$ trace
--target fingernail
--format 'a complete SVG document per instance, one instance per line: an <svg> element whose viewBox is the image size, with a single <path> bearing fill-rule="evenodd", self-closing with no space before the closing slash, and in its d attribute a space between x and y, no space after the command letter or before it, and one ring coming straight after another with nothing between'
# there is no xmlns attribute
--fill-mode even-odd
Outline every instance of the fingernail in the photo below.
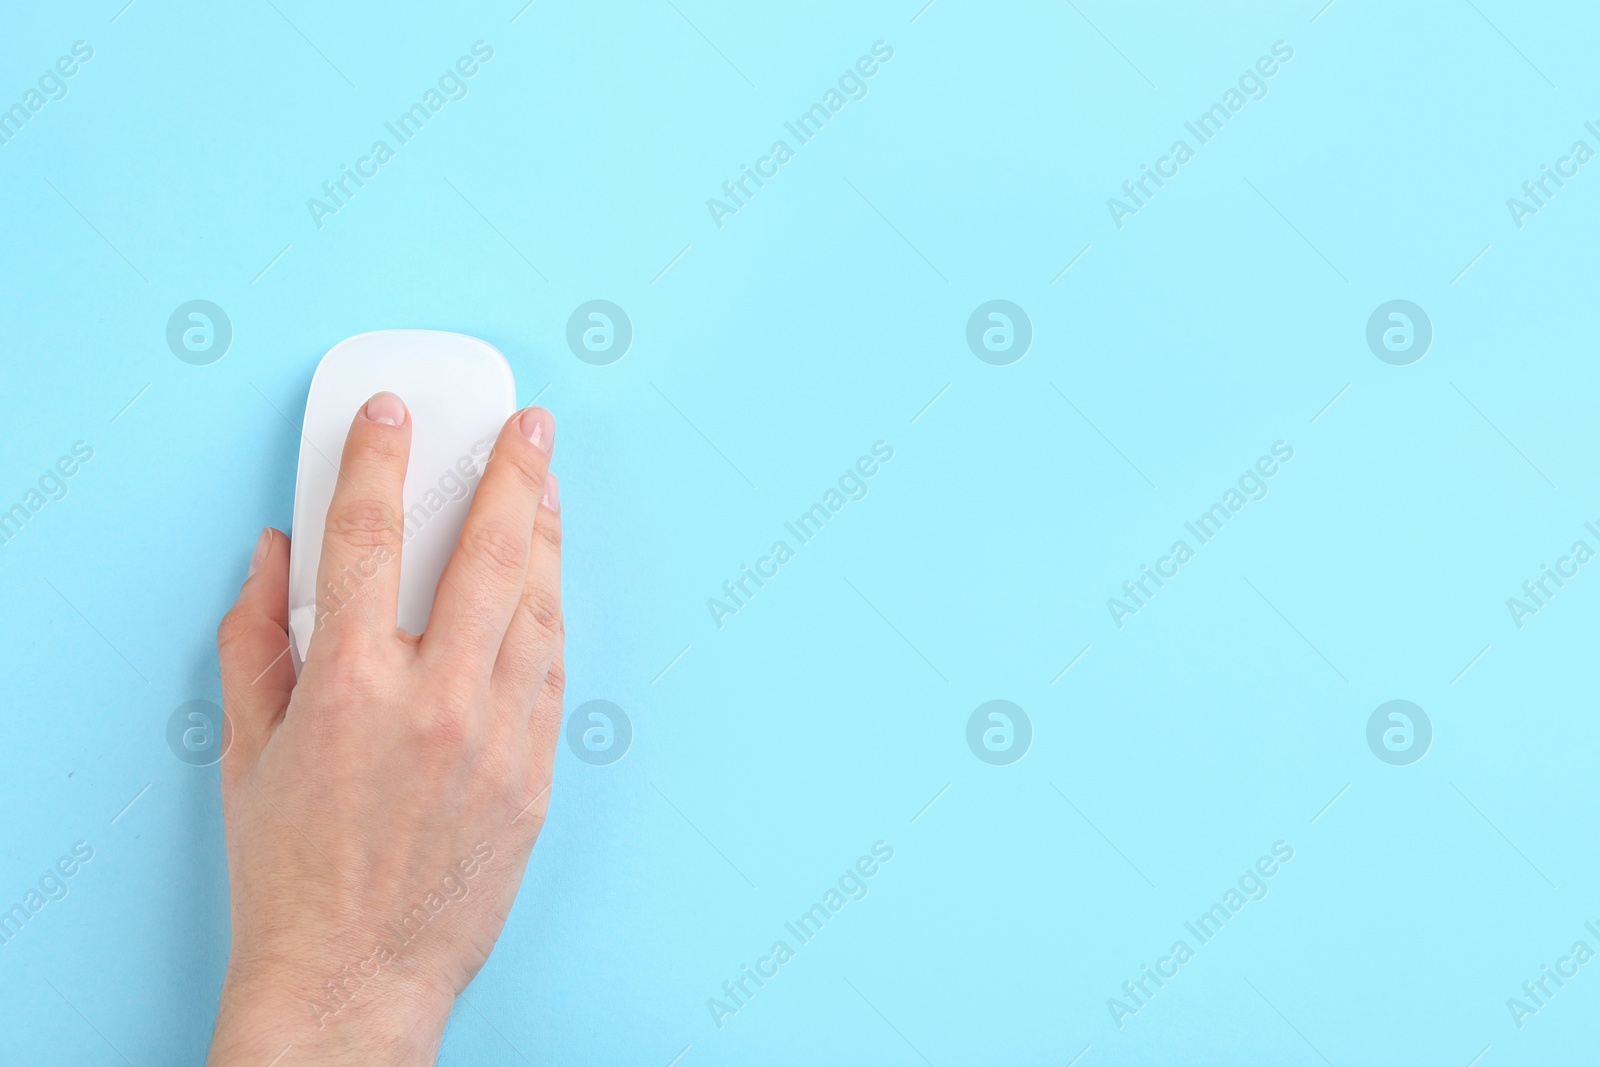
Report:
<svg viewBox="0 0 1600 1067"><path fill-rule="evenodd" d="M549 411L540 407L534 407L524 410L519 419L519 425L522 432L533 445L542 452L549 452L553 442L554 426L553 417Z"/></svg>
<svg viewBox="0 0 1600 1067"><path fill-rule="evenodd" d="M370 421L391 426L399 426L405 421L406 413L405 405L398 396L389 392L379 392L368 401L364 409L365 417Z"/></svg>
<svg viewBox="0 0 1600 1067"><path fill-rule="evenodd" d="M247 574L247 580L255 574L265 559L270 549L272 538L272 532L270 528L264 528L260 534L250 562Z"/></svg>
<svg viewBox="0 0 1600 1067"><path fill-rule="evenodd" d="M555 512L559 512L560 500L558 477L553 473L547 473L541 501L544 506Z"/></svg>

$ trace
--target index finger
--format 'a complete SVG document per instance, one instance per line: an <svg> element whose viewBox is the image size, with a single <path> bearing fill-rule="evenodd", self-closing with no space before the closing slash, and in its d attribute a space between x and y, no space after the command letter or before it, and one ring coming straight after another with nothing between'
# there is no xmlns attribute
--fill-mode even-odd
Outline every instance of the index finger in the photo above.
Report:
<svg viewBox="0 0 1600 1067"><path fill-rule="evenodd" d="M382 391L370 399L353 420L341 457L339 474L326 519L317 576L317 640L393 637L397 622L399 586L399 558L403 534L402 497L411 436L411 420L399 396Z"/></svg>

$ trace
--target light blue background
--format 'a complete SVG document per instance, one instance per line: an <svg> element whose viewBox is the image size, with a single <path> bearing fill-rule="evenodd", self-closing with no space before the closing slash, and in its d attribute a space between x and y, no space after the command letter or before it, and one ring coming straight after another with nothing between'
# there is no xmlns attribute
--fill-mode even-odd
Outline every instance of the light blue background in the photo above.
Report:
<svg viewBox="0 0 1600 1067"><path fill-rule="evenodd" d="M561 753L549 822L499 948L455 1012L443 1064L1537 1064L1574 1061L1594 1046L1600 963L1587 967L1519 1031L1505 1003L1600 919L1594 648L1600 575L1587 568L1519 631L1504 603L1600 518L1594 451L1594 255L1600 163L1592 163L1519 230L1505 202L1600 119L1592 8L1485 0L1188 5L920 2L736 6L703 0L416 5L103 0L10 8L0 38L0 105L9 105L79 39L95 56L0 152L1 509L80 439L96 456L1 552L0 904L10 906L78 839L96 856L0 953L0 1061L13 1064L200 1063L227 958L226 887L216 773L174 760L163 737L173 707L220 696L213 637L262 523L288 526L304 393L319 355L348 334L394 326L460 330L507 353L520 394L557 412L566 532L569 705L608 698L633 718L633 750L606 768ZM705 602L880 439L896 451L869 487L719 631ZM321 231L304 204L480 38L495 59ZM1279 439L1295 459L1122 630L1104 604ZM896 858L721 1030L705 1003L880 838ZM717 229L704 204L880 39L895 57L739 214ZM1105 203L1280 39L1295 58L1121 230ZM1279 839L1295 858L1121 1030L1105 1005ZM990 367L965 346L967 315L995 297L1027 309L1036 338L1020 363ZM614 366L581 363L564 343L567 315L594 297L626 308L636 340ZM1389 767L1366 748L1367 716L1395 697L1426 708L1436 736L1420 763ZM965 747L968 714L997 697L1027 709L1035 739L1020 763L993 768ZM1368 314L1394 297L1426 308L1436 336L1420 363L1385 365L1365 345ZM236 337L214 366L180 363L163 338L173 308L198 297L225 307Z"/></svg>

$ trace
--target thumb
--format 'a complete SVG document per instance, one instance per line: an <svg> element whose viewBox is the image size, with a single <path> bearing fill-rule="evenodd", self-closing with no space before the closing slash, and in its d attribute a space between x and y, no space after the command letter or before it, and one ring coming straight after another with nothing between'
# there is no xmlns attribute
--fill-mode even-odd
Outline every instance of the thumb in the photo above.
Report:
<svg viewBox="0 0 1600 1067"><path fill-rule="evenodd" d="M232 609L224 616L217 633L224 708L233 726L233 741L223 761L225 771L232 767L234 772L252 767L288 704L296 680L287 635L289 556L289 541L286 535L270 527L263 529L251 561L250 572Z"/></svg>

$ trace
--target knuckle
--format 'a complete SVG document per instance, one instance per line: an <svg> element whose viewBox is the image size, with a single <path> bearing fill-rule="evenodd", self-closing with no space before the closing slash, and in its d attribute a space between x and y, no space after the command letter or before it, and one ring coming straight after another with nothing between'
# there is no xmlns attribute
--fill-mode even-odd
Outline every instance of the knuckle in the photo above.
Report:
<svg viewBox="0 0 1600 1067"><path fill-rule="evenodd" d="M521 785L526 778L526 769L518 747L510 742L510 737L502 737L487 745L478 760L478 769L489 788L507 803L513 803L519 794Z"/></svg>
<svg viewBox="0 0 1600 1067"><path fill-rule="evenodd" d="M558 632L562 626L562 614L559 596L551 590L541 585L532 585L524 590L520 607L523 614L532 624L541 638L547 639Z"/></svg>
<svg viewBox="0 0 1600 1067"><path fill-rule="evenodd" d="M562 658L558 655L548 671L534 708L530 721L536 737L552 740L559 737L562 729L563 707L566 679Z"/></svg>
<svg viewBox="0 0 1600 1067"><path fill-rule="evenodd" d="M468 537L468 551L496 576L507 577L519 575L527 557L528 547L524 539L509 525L500 521L489 521L474 527Z"/></svg>
<svg viewBox="0 0 1600 1067"><path fill-rule="evenodd" d="M407 454L407 448L403 435L395 432L395 428L385 426L380 429L370 429L361 439L357 446L361 458L368 462L387 467L403 462Z"/></svg>
<svg viewBox="0 0 1600 1067"><path fill-rule="evenodd" d="M236 611L229 611L216 626L216 645L220 648L226 648L245 636L246 629L245 618Z"/></svg>
<svg viewBox="0 0 1600 1067"><path fill-rule="evenodd" d="M525 813L513 821L526 826L528 834L536 838L542 830L546 822L550 803L549 788L534 792L525 783L515 791L515 796L519 798L521 810Z"/></svg>
<svg viewBox="0 0 1600 1067"><path fill-rule="evenodd" d="M306 668L307 675L316 669L315 680L326 694L331 706L364 708L389 704L391 672L386 664L367 648L354 646L350 640L333 634L323 634L315 639Z"/></svg>
<svg viewBox="0 0 1600 1067"><path fill-rule="evenodd" d="M230 610L220 621L217 629L216 640L220 652L224 652L247 637L252 629L248 617L235 610Z"/></svg>
<svg viewBox="0 0 1600 1067"><path fill-rule="evenodd" d="M541 509L541 513L535 529L535 534L550 548L559 554L562 544L562 525L558 516L547 509Z"/></svg>
<svg viewBox="0 0 1600 1067"><path fill-rule="evenodd" d="M541 492L546 473L546 462L542 457L535 455L533 448L519 448L507 451L504 456L505 460L515 473L522 488L529 493L536 495Z"/></svg>
<svg viewBox="0 0 1600 1067"><path fill-rule="evenodd" d="M551 704L559 712L566 688L566 675L562 659L557 656L550 669L545 680L543 693L541 699Z"/></svg>
<svg viewBox="0 0 1600 1067"><path fill-rule="evenodd" d="M476 718L470 701L455 694L459 691L453 688L425 702L417 726L423 747L432 756L447 761L455 760L462 752L473 748L477 741Z"/></svg>
<svg viewBox="0 0 1600 1067"><path fill-rule="evenodd" d="M325 534L353 548L376 548L392 543L397 537L396 515L391 506L377 499L362 499L348 502L328 516Z"/></svg>
<svg viewBox="0 0 1600 1067"><path fill-rule="evenodd" d="M326 676L328 685L342 692L348 690L351 695L362 696L374 688L378 679L377 671L370 663L377 646L370 633L358 627L335 626L329 623L343 608L327 606L325 601L318 600L318 615L306 655L304 668L309 673L315 666L318 676Z"/></svg>

